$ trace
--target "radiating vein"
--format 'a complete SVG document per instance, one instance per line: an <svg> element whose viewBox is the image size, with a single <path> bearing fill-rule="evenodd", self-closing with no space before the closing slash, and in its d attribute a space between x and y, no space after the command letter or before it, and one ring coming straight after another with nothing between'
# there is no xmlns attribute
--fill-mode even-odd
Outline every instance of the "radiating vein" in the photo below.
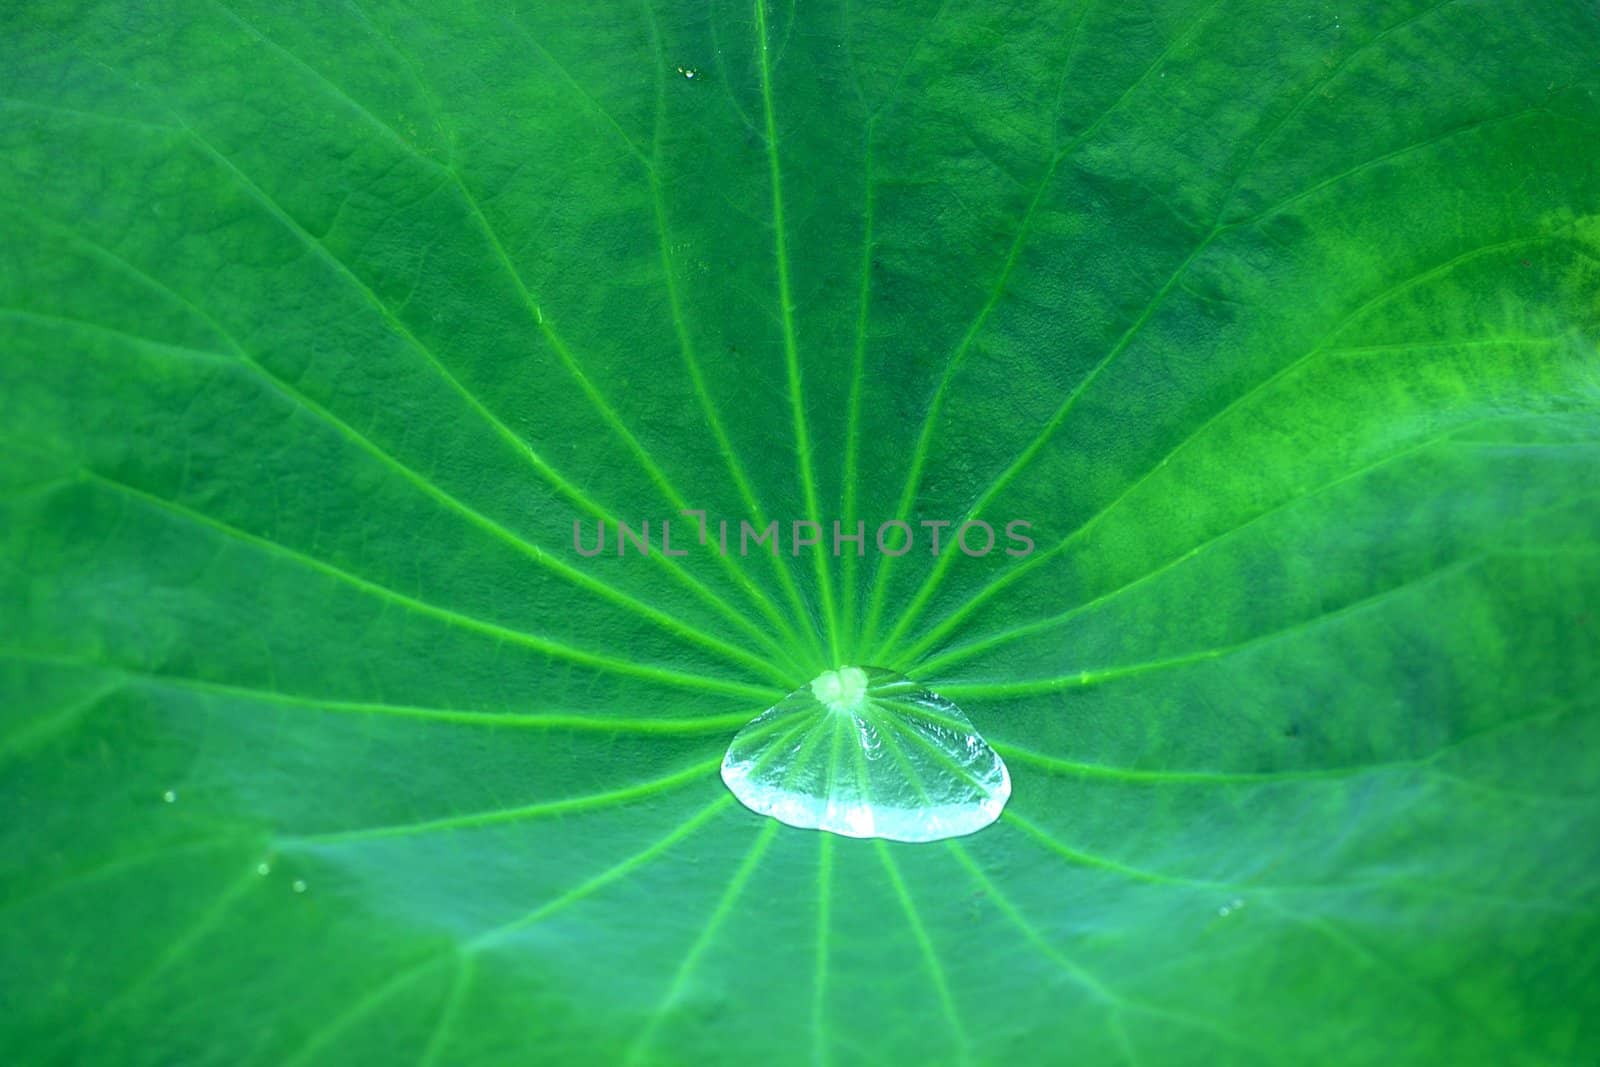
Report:
<svg viewBox="0 0 1600 1067"><path fill-rule="evenodd" d="M758 62L764 115L765 143L768 164L778 293L786 370L799 476L808 519L820 529L819 511L809 432L807 426L801 369L793 313L777 125L772 89L769 55L770 44L765 12L766 0L754 0ZM835 664L840 660L840 626L833 593L829 551L812 552L830 655Z"/></svg>
<svg viewBox="0 0 1600 1067"><path fill-rule="evenodd" d="M1133 1003L1109 987L1092 972L1057 949L1020 910L1016 908L970 856L959 841L948 838L945 843L950 852L980 885L988 896L1027 939L1048 958L1064 970L1073 981L1106 1005L1113 1014L1130 1006L1157 1015L1169 1015L1162 1009ZM908 779L926 804L931 801L920 779L913 774L910 762L897 737L886 732L890 746Z"/></svg>
<svg viewBox="0 0 1600 1067"><path fill-rule="evenodd" d="M1494 416L1470 419L1450 425L1445 431L1415 441L1309 489L1300 491L1236 524L1193 545L1159 565L1058 615L1013 627L965 645L961 645L918 663L916 668L925 678L982 652L1006 645L1032 634L1060 626L1179 567L1211 547L1251 530L1255 525L1300 504L1365 477L1393 463L1428 450L1472 428L1496 421ZM1007 586L1046 561L1066 551L1089 526L1088 521L1053 547L1037 554L986 585L905 651L901 662L890 667L904 671L914 658ZM1162 466L1158 464L1138 482L1101 510L1100 515L1109 511Z"/></svg>
<svg viewBox="0 0 1600 1067"><path fill-rule="evenodd" d="M970 857L958 841L948 838L945 843L951 853L974 877L1019 930L1051 959L1064 969L1075 982L1106 1003L1114 1012L1123 1004L1122 998L1107 987L1093 974L1054 948L1022 913L1013 907ZM903 770L925 804L931 802L920 777L914 774L911 763L898 737L886 731L890 747Z"/></svg>
<svg viewBox="0 0 1600 1067"><path fill-rule="evenodd" d="M1137 867L1102 855L1069 846L1022 814L1013 804L1001 816L1002 821L1018 827L1050 851L1077 866L1111 872L1136 883L1182 887L1208 891L1251 894L1253 898L1267 899L1276 894L1299 893L1335 893L1346 899L1353 890L1374 890L1388 892L1410 892L1500 904L1536 905L1547 910L1577 913L1582 908L1563 902L1514 897L1460 890L1454 887L1435 887L1413 879L1403 880L1397 877L1360 880L1347 879L1336 883L1295 884L1192 877Z"/></svg>
<svg viewBox="0 0 1600 1067"><path fill-rule="evenodd" d="M658 778L616 789L518 806L466 813L423 821L312 834L281 836L274 842L283 849L314 847L486 827L612 807L634 800L659 796L693 784L707 782L713 778L720 758L698 762Z"/></svg>
<svg viewBox="0 0 1600 1067"><path fill-rule="evenodd" d="M1133 1043L1120 1012L1114 1010L1107 1015L1107 1025L1128 1067L1139 1067L1139 1059L1136 1047Z"/></svg>
<svg viewBox="0 0 1600 1067"><path fill-rule="evenodd" d="M383 319L390 329L429 364L442 381L505 443L526 458L549 483L570 500L602 519L611 519L607 512L541 458L528 442L509 427L451 372L439 357L419 339L377 294L317 238L304 229L281 205L181 117L177 116L192 143L235 180L239 187L340 276L347 280ZM662 554L652 554L649 558L656 559L705 602L736 624L760 634L745 616ZM487 234L493 234L470 191L453 171L445 171L446 178L453 180ZM440 163L419 156L427 165L444 171ZM416 150L402 139L401 144L414 154ZM553 326L546 336L554 337Z"/></svg>
<svg viewBox="0 0 1600 1067"><path fill-rule="evenodd" d="M1487 1025L1485 1020L1489 1014L1463 1004L1447 994L1448 986L1420 979L1396 960L1375 951L1359 939L1323 917L1294 912L1269 897L1262 901L1281 918L1309 929L1347 954L1359 960L1370 972L1381 980L1386 978L1433 1006L1454 1023L1468 1027L1500 1050L1498 1062L1513 1063L1522 1059L1522 1048L1504 1033Z"/></svg>
<svg viewBox="0 0 1600 1067"><path fill-rule="evenodd" d="M148 864L186 854L240 846L242 839L235 837L208 837L203 839L163 843L155 848L113 858L90 868L70 872L50 883L25 894L19 894L0 902L0 916L8 916L56 895L102 880L115 877Z"/></svg>
<svg viewBox="0 0 1600 1067"><path fill-rule="evenodd" d="M104 473L85 469L86 478L159 509L265 552L291 561L338 583L380 600L457 627L605 673L626 675L669 686L762 699L772 696L772 689L637 663L580 649L430 603L364 578L288 546L240 529L202 512L120 481Z"/></svg>
<svg viewBox="0 0 1600 1067"><path fill-rule="evenodd" d="M979 884L987 896L1030 943L1065 972L1075 984L1080 986L1093 997L1113 1009L1127 1004L1125 998L1109 987L1091 971L1057 949L1029 918L1020 911L987 875L958 840L950 839L945 842L949 851Z"/></svg>
<svg viewBox="0 0 1600 1067"><path fill-rule="evenodd" d="M1000 820L1018 827L1043 845L1050 851L1078 866L1113 872L1137 882L1164 885L1179 885L1193 887L1235 889L1236 884L1183 877L1145 870L1064 844L1047 831L1021 814L1014 803L1005 809Z"/></svg>
<svg viewBox="0 0 1600 1067"><path fill-rule="evenodd" d="M1129 345L1199 257L1221 236L1260 222L1311 195L1380 162L1391 160L1462 134L1499 122L1510 121L1548 110L1541 107L1532 107L1470 123L1401 147L1368 160L1284 198L1246 218L1224 224L1223 219L1231 194L1225 198L1211 227L1182 260L1108 352L1066 398L1040 433L988 488L968 511L964 521L976 518L999 491L1035 455L1054 434L1081 393ZM931 598L956 556L952 553L941 557L913 595L908 607L902 612L894 632L881 643L872 658L883 661L894 652L895 639L914 621ZM1245 165L1235 177L1232 188L1237 188L1259 153L1253 151ZM1257 149L1271 135L1270 131L1257 144ZM1087 131L1074 140L1074 145L1087 135Z"/></svg>
<svg viewBox="0 0 1600 1067"><path fill-rule="evenodd" d="M1140 331L1190 265L1204 250L1215 235L1213 233L1195 247L1173 272L1167 281L1109 351L1074 388L1041 430L996 479L990 482L964 515L962 522L974 520L1052 438L1080 396ZM875 660L891 656L899 638L918 618L937 590L959 553L945 552L938 559L900 614L895 626L885 638L874 655Z"/></svg>
<svg viewBox="0 0 1600 1067"><path fill-rule="evenodd" d="M914 502L921 483L924 465L930 454L932 438L944 400L956 372L963 364L970 348L1002 296L1033 224L1034 215L1064 155L1057 154L1046 166L1017 230L999 274L978 314L969 326L951 356L946 360L942 374L927 405L908 465L907 474L894 514L903 517L912 515ZM867 617L863 627L862 645L870 647L876 635L896 556L885 556L879 561ZM886 644L894 639L892 633Z"/></svg>
<svg viewBox="0 0 1600 1067"><path fill-rule="evenodd" d="M626 1064L638 1063L648 1051L656 1032L683 995L694 969L734 907L782 824L768 818L730 879L723 893L692 944L683 957L659 1003L630 1046L624 1060Z"/></svg>
<svg viewBox="0 0 1600 1067"><path fill-rule="evenodd" d="M1124 784L1180 785L1249 785L1343 779L1371 773L1381 774L1420 769L1442 780L1472 781L1438 770L1439 765L1458 751L1523 729L1561 723L1573 714L1571 705L1558 703L1460 735L1424 754L1408 758L1324 767L1303 767L1283 770L1225 771L1173 768L1134 768L1072 760L1002 741L991 742L993 747L1007 757L1032 763L1048 771L1082 778L1108 780Z"/></svg>
<svg viewBox="0 0 1600 1067"><path fill-rule="evenodd" d="M724 795L647 847L631 855L559 896L535 908L518 918L488 929L461 945L453 942L444 949L427 954L416 963L366 992L310 1035L295 1053L282 1061L283 1067L297 1067L315 1061L319 1053L353 1025L381 1007L447 958L453 956L471 957L490 948L504 937L537 924L641 868L690 836L733 802L732 796Z"/></svg>
<svg viewBox="0 0 1600 1067"><path fill-rule="evenodd" d="M652 845L584 882L521 918L476 936L469 944L471 951L482 951L509 935L524 929L616 882L663 854L698 830L716 816L729 809L735 802L731 794L724 793L694 815L682 822L669 833Z"/></svg>
<svg viewBox="0 0 1600 1067"><path fill-rule="evenodd" d="M915 64L917 58L928 39L943 19L950 5L953 0L941 0L939 7L926 23L908 52L905 61L900 64L893 81L883 100L869 115L869 121L874 121L896 101L906 76Z"/></svg>
<svg viewBox="0 0 1600 1067"><path fill-rule="evenodd" d="M661 131L665 121L665 86L663 77L656 78L656 115L651 148L651 166L648 176L660 260L681 355L689 373L696 397L741 500L759 528L765 528L767 521L765 510L756 496L708 387L685 321L670 244L664 196L660 178ZM780 554L769 554L768 559L798 622L809 615L787 559ZM661 44L659 26L650 0L641 0L647 15L658 66L664 70L666 63ZM815 651L819 661L812 665L819 671L824 667L824 650L814 627L801 626L800 631L806 644Z"/></svg>
<svg viewBox="0 0 1600 1067"><path fill-rule="evenodd" d="M1466 123L1367 159L1347 169L1319 181L1264 208L1249 216L1218 227L1223 232L1255 224L1281 212L1290 205L1309 198L1321 191L1373 167L1445 141L1486 127L1541 114L1557 118L1562 117L1544 106L1536 105Z"/></svg>
<svg viewBox="0 0 1600 1067"><path fill-rule="evenodd" d="M1555 239L1559 233L1545 233L1500 241L1463 252L1418 274L1388 285L1339 320L1315 346L1236 397L1200 425L1113 501L1113 505L1157 470L1179 449L1190 443L1209 426L1323 353L1349 326L1380 305L1481 256L1540 241ZM1195 259L1223 229L1214 228L1179 265L1113 347L1073 389L1038 434L988 486L962 519L972 521L1041 452L1086 390L1134 338ZM959 553L943 553L927 576L874 656L876 661L895 662L902 658L893 654L895 641L918 618ZM1108 512L1109 506L1094 514L1083 526L1096 522Z"/></svg>
<svg viewBox="0 0 1600 1067"><path fill-rule="evenodd" d="M517 269L513 264L475 199L462 182L463 192L497 253L516 282L529 312L536 317L540 328L566 368L615 434L623 441L662 496L681 513L690 510L690 502L678 491L650 453L637 438L586 374L571 349L556 331L550 318L540 314ZM800 640L790 623L760 588L731 557L718 552L711 554L734 583L792 645ZM790 650L780 645L781 655L790 656Z"/></svg>
<svg viewBox="0 0 1600 1067"><path fill-rule="evenodd" d="M248 351L227 328L198 304L122 256L56 222L30 214L30 222L74 244L181 307L213 330L245 366L250 367L287 400L333 427L341 435L430 497L560 577L642 616L668 633L713 649L747 666L757 666L766 674L773 670L767 662L714 637L676 615L657 609L576 568L554 556L475 509L405 463L285 379L271 371L266 364ZM764 644L783 662L791 662L791 651L773 640L771 636L738 614L734 621ZM659 553L649 557L703 599L709 591L695 583L673 560ZM587 509L603 522L617 523L614 516L595 505ZM795 678L785 675L784 680L791 685Z"/></svg>
<svg viewBox="0 0 1600 1067"><path fill-rule="evenodd" d="M818 875L813 978L811 988L810 1034L813 1067L825 1067L829 1060L829 1043L825 1024L828 982L830 967L831 913L833 886L833 834L821 831L818 836ZM829 765L837 766L838 731L834 730L834 753Z"/></svg>
<svg viewBox="0 0 1600 1067"><path fill-rule="evenodd" d="M433 1028L418 1060L418 1067L434 1067L449 1044L449 1040L471 988L475 973L476 958L465 954L459 956L453 978L442 1003Z"/></svg>
<svg viewBox="0 0 1600 1067"><path fill-rule="evenodd" d="M957 1045L959 1062L970 1062L972 1050L970 1039L961 1021L936 950L926 931L918 910L906 886L891 852L883 839L874 837L872 841L923 958L931 980L934 985L945 1017ZM888 744L907 779L927 802L928 798L919 776L915 774L905 753L891 731L884 731ZM851 744L853 761L856 767L858 782L862 783L862 795L866 796L867 771L863 749L860 744Z"/></svg>
<svg viewBox="0 0 1600 1067"><path fill-rule="evenodd" d="M72 1041L82 1047L150 986L192 953L210 933L226 920L236 903L250 890L260 885L261 877L252 864L249 870L225 886L215 899L198 913L193 922L166 941L163 949L135 978L113 995L96 1006L83 1026L71 1035Z"/></svg>
<svg viewBox="0 0 1600 1067"><path fill-rule="evenodd" d="M686 717L636 718L574 714L473 711L333 699L293 694L156 673L141 673L118 667L119 672L158 685L174 685L204 693L264 701L281 706L298 707L341 714L372 715L472 726L480 728L658 736L689 736L725 732L745 724L766 708L759 707L729 714Z"/></svg>
<svg viewBox="0 0 1600 1067"><path fill-rule="evenodd" d="M186 132L178 125L156 123L134 118L78 109L16 97L0 95L0 106L71 118L75 120L129 126L180 138Z"/></svg>
<svg viewBox="0 0 1600 1067"><path fill-rule="evenodd" d="M422 156L411 143L316 68L254 28L239 24L308 74L409 155L430 166L440 169L457 189L504 272L515 287L527 313L603 421L625 445L662 495L680 511L688 508L688 503L586 373L570 347L556 330L552 318L544 315L478 200L458 170ZM612 126L645 170L657 210L657 228L662 235L659 185L652 158L644 154L615 120L538 42L513 20L513 28L548 60L576 92ZM720 553L716 557L730 577L774 625L792 641L798 640L785 618L739 567ZM487 406L478 404L487 416ZM675 318L682 321L674 305ZM519 440L530 453L532 448Z"/></svg>
<svg viewBox="0 0 1600 1067"><path fill-rule="evenodd" d="M959 1062L966 1063L971 1061L971 1041L957 1011L947 978L937 952L921 918L919 910L911 895L897 864L883 839L875 837L872 841L914 938L920 950L928 974L935 988L943 1015L957 1044Z"/></svg>
<svg viewBox="0 0 1600 1067"><path fill-rule="evenodd" d="M784 685L794 685L795 675L774 665L772 661L737 647L570 566L459 500L381 448L338 417L272 373L242 349L219 326L207 319L231 348L233 356L209 350L155 341L98 323L12 308L0 308L0 316L46 325L95 332L152 353L172 358L215 362L224 367L245 367L257 372L265 383L292 405L329 424L343 436L433 499L562 579L637 614L672 636L699 645ZM773 645L773 653L783 653L781 646Z"/></svg>
<svg viewBox="0 0 1600 1067"><path fill-rule="evenodd" d="M1419 586L1440 581L1462 573L1483 561L1487 554L1477 552L1336 608L1302 619L1282 628L1259 634L1231 644L1215 646L1166 658L1095 670L1085 670L1052 678L1023 680L1001 683L951 683L940 686L944 695L1005 697L1096 685L1115 680L1221 658L1294 635L1310 628L1329 624L1359 611L1368 610L1393 598L1412 592Z"/></svg>
<svg viewBox="0 0 1600 1067"><path fill-rule="evenodd" d="M654 169L656 161L653 154L647 155L642 148L622 126L615 116L596 99L592 93L580 83L562 63L514 18L507 17L504 21L514 29L519 37L535 49L558 74L563 82L582 99L588 110L596 114L608 125L619 140L624 144L652 181L655 177Z"/></svg>
<svg viewBox="0 0 1600 1067"><path fill-rule="evenodd" d="M985 302L948 360L924 415L909 465L897 514L908 515L921 481L922 472L942 404L950 383L1005 290L1044 195L1059 166L1093 136L1130 97L1195 34L1220 0L1214 0L1174 39L1108 107L1052 155L1017 230L1000 273ZM903 630L913 622L957 552L942 555L888 636L877 647L871 659L877 663L890 651ZM862 642L863 646L872 647L896 557L884 557L879 566ZM969 510L966 519L974 518L982 509L992 493L987 491ZM992 488L997 492L1005 477Z"/></svg>
<svg viewBox="0 0 1600 1067"><path fill-rule="evenodd" d="M484 728L586 733L686 736L721 732L744 725L769 705L721 715L643 717L611 717L573 713L524 713L509 711L453 709L355 700L296 693L139 669L121 664L40 650L0 646L0 657L72 668L113 672L120 680L95 696L98 701L131 683L184 689L207 695L249 700L339 714L382 716Z"/></svg>
<svg viewBox="0 0 1600 1067"><path fill-rule="evenodd" d="M1355 60L1366 54L1392 35L1424 19L1458 0L1439 0L1431 5L1382 30L1356 48L1351 50L1335 64L1326 70L1262 136L1256 139L1252 148L1224 196L1219 215L1224 215L1244 178L1250 174L1263 149L1311 102L1316 99L1320 90L1341 76Z"/></svg>
<svg viewBox="0 0 1600 1067"><path fill-rule="evenodd" d="M119 682L95 688L87 694L67 702L52 712L31 717L20 726L0 737L0 764L19 758L45 742L67 731L88 712L121 688Z"/></svg>
<svg viewBox="0 0 1600 1067"><path fill-rule="evenodd" d="M350 1028L440 965L455 950L452 946L446 950L427 953L419 962L377 985L371 987L340 1012L318 1027L301 1043L297 1050L279 1060L281 1067L302 1067L302 1065L327 1061L320 1058L321 1052Z"/></svg>
<svg viewBox="0 0 1600 1067"><path fill-rule="evenodd" d="M860 419L870 306L875 200L873 169L874 119L868 122L865 134L864 173L864 214L858 285L856 326L851 361L851 376L847 402L847 421L843 463L841 511L848 531L856 530L858 510L857 468L860 443ZM842 603L841 607L842 645L850 648L852 657L859 658L863 649L858 648L857 586L859 558L856 552L845 552L841 565Z"/></svg>

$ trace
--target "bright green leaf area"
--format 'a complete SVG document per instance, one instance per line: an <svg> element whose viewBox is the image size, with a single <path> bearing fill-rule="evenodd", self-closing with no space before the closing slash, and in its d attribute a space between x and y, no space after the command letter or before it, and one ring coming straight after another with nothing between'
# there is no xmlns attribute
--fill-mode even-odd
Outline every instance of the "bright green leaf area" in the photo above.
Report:
<svg viewBox="0 0 1600 1067"><path fill-rule="evenodd" d="M12 1064L1118 1064L1568 1064L1593 1060L1600 1035L1600 17L1580 0L906 0L507 1L21 0L0 13L0 1053ZM895 670L958 704L1010 767L1014 794L996 825L952 841L905 845L792 829L740 807L716 771L737 728L823 671L848 664ZM716 556L677 509L728 519L868 523L868 555ZM950 552L880 556L871 530L894 519L1033 523L1031 556ZM577 555L573 520L651 521L656 553ZM661 556L659 522L670 518L686 557Z"/></svg>

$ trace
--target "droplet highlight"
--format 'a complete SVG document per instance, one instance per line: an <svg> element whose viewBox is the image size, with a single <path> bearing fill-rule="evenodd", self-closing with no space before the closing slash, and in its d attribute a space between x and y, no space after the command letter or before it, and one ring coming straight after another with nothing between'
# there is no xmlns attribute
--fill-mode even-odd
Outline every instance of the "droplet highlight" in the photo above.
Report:
<svg viewBox="0 0 1600 1067"><path fill-rule="evenodd" d="M825 672L747 724L734 736L720 769L725 784L746 807L791 826L822 830L850 837L926 842L970 834L995 822L1011 794L1009 770L956 704L890 670L848 666Z"/></svg>

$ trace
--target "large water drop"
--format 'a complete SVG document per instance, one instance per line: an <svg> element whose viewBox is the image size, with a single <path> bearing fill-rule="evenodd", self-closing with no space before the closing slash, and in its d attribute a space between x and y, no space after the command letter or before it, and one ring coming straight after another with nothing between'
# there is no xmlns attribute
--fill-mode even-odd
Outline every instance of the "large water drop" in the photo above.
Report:
<svg viewBox="0 0 1600 1067"><path fill-rule="evenodd" d="M1011 793L1010 777L1002 758L982 739L958 706L892 671L876 668L843 667L825 672L747 724L733 739L722 764L722 779L744 806L789 825L855 837L927 842L973 833L996 821Z"/></svg>

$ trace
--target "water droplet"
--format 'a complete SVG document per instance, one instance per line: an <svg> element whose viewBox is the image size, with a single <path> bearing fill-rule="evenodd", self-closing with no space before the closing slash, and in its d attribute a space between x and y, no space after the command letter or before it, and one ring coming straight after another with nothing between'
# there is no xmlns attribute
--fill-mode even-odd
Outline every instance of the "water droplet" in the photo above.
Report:
<svg viewBox="0 0 1600 1067"><path fill-rule="evenodd" d="M177 799L177 792L169 789L163 793L162 797L163 801L170 804L175 803Z"/></svg>
<svg viewBox="0 0 1600 1067"><path fill-rule="evenodd" d="M306 892L308 887L306 881L297 879L292 884L292 891L298 894Z"/></svg>
<svg viewBox="0 0 1600 1067"><path fill-rule="evenodd" d="M270 874L271 870L270 864L264 861L257 865L256 869L256 873L261 876L266 876Z"/></svg>
<svg viewBox="0 0 1600 1067"><path fill-rule="evenodd" d="M722 765L722 779L745 807L795 827L827 830L844 836L924 843L972 833L994 823L1010 796L1011 782L1004 761L978 734L959 706L891 671L875 668L844 667L824 673L747 724L732 740Z"/></svg>

